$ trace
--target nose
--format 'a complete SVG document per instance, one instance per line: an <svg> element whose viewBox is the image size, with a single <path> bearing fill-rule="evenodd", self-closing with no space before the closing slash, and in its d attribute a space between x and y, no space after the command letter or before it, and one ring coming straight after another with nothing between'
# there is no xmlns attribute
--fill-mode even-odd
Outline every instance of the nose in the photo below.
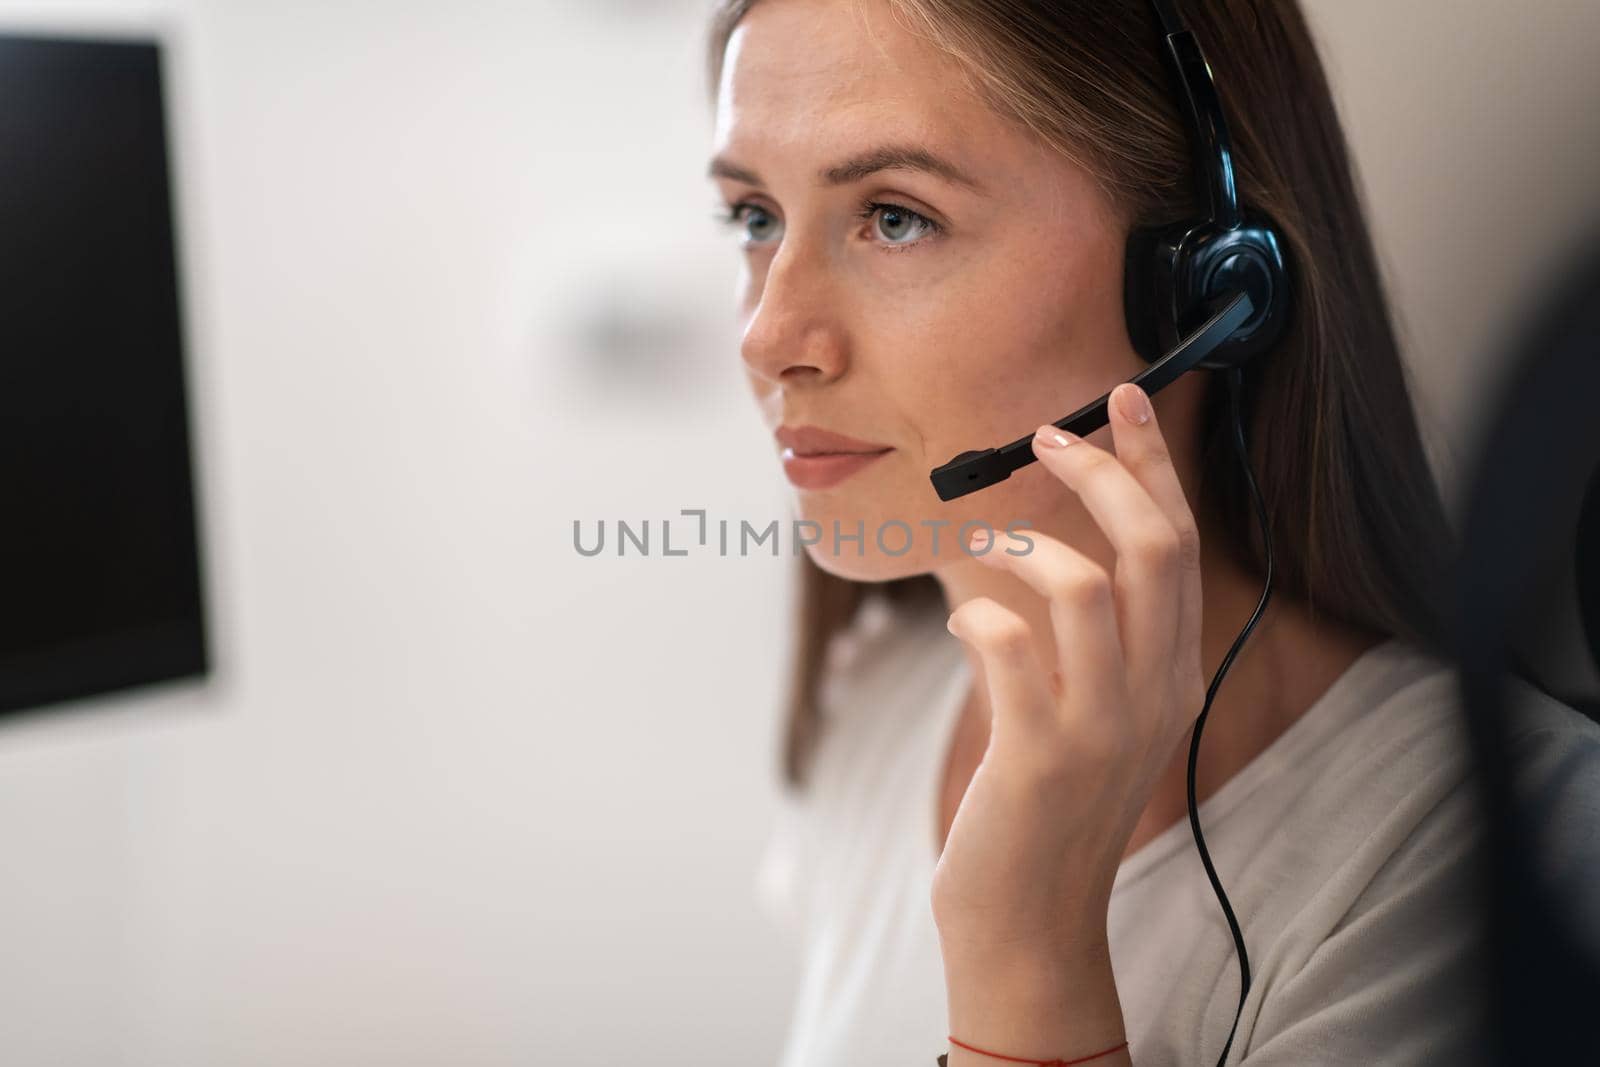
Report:
<svg viewBox="0 0 1600 1067"><path fill-rule="evenodd" d="M819 384L834 380L844 373L847 363L845 338L841 329L833 282L819 257L803 255L800 244L791 242L780 248L770 264L760 290L758 302L744 330L740 353L753 378L776 385Z"/></svg>

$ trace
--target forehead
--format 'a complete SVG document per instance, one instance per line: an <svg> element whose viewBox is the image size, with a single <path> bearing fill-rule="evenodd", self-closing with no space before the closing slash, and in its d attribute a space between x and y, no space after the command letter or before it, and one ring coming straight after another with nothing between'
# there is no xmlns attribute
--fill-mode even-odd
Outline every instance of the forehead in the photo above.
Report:
<svg viewBox="0 0 1600 1067"><path fill-rule="evenodd" d="M821 141L844 143L864 138L920 141L977 168L982 156L971 147L1007 136L1004 122L975 96L958 62L908 31L884 0L760 0L740 22L729 41L718 91L715 141L719 148L763 150Z"/></svg>

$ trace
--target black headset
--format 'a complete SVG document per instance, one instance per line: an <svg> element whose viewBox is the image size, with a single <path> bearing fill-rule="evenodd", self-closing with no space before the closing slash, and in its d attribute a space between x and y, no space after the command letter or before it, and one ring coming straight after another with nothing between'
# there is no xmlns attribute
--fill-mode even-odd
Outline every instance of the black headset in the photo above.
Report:
<svg viewBox="0 0 1600 1067"><path fill-rule="evenodd" d="M1291 294L1281 241L1269 219L1241 210L1236 189L1230 136L1208 64L1196 39L1177 14L1172 0L1153 0L1166 55L1192 141L1197 196L1206 208L1206 216L1132 230L1125 252L1124 307L1130 341L1149 365L1131 380L1151 395L1193 368L1223 371L1229 387L1234 446L1255 508L1266 558L1262 597L1215 672L1193 729L1188 762L1188 814L1199 854L1232 933L1240 968L1239 1007L1217 1065L1225 1063L1250 986L1249 964L1241 931L1206 848L1197 813L1195 776L1200 735L1223 677L1267 606L1272 591L1273 557L1269 518L1249 463L1241 412L1242 366L1279 340L1290 315ZM997 483L1035 459L1031 434L1001 447L962 453L931 472L931 481L941 500L948 501ZM1053 424L1081 436L1106 425L1109 392Z"/></svg>

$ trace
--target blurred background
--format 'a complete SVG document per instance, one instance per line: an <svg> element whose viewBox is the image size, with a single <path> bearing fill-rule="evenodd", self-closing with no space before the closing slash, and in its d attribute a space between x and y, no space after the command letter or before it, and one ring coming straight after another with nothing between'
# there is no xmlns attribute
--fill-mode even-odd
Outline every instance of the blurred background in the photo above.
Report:
<svg viewBox="0 0 1600 1067"><path fill-rule="evenodd" d="M789 621L791 558L661 554L660 523L698 507L713 521L787 516L786 486L744 389L732 312L738 251L711 221L710 116L701 72L706 0L0 2L0 33L160 44L207 671L0 715L0 1063L29 1065L768 1063L787 1022L796 959L759 911L751 881L777 797L776 750ZM1600 180L1600 7L1591 0L1306 0L1353 145L1435 463L1452 502L1517 315L1593 213ZM654 525L650 556L579 555L572 525Z"/></svg>

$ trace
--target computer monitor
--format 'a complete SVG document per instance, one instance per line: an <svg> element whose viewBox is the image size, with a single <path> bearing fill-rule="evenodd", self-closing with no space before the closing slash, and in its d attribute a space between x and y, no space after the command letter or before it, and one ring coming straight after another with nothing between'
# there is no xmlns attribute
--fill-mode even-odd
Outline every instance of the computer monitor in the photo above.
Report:
<svg viewBox="0 0 1600 1067"><path fill-rule="evenodd" d="M0 34L0 606L0 714L138 685L206 673L208 665L176 255L160 45L152 41L72 39Z"/></svg>

